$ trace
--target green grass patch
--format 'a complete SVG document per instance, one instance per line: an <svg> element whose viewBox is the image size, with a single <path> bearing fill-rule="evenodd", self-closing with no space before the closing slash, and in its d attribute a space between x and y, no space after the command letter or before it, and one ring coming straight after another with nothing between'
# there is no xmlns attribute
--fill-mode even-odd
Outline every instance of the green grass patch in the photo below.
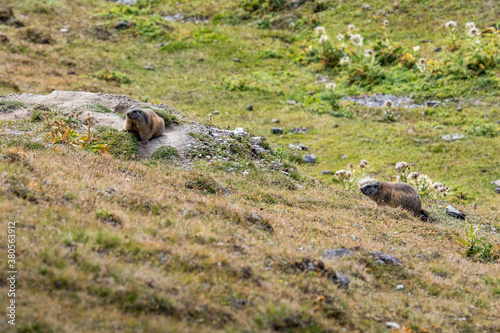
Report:
<svg viewBox="0 0 500 333"><path fill-rule="evenodd" d="M96 126L96 135L98 139L100 144L106 144L109 148L109 152L114 156L120 158L127 159L133 159L138 157L138 143L136 137L131 133L117 130L111 127L105 126Z"/></svg>

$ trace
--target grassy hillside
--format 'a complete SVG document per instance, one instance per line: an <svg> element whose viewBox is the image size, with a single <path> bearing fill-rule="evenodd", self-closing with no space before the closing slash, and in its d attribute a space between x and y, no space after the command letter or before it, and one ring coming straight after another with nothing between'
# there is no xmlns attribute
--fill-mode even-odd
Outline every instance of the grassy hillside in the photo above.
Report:
<svg viewBox="0 0 500 333"><path fill-rule="evenodd" d="M234 145L224 161L209 163L204 155L220 152L220 147L210 138L194 134L203 149L192 154L194 166L189 171L174 159L155 161L135 159L138 143L128 134L103 130L95 135L109 147L87 145L77 132L84 133L86 127L54 106L32 108L29 120L0 120L0 214L5 231L9 220L17 220L18 332L111 332L218 331L310 331L387 332L386 321L399 323L401 332L495 332L500 330L500 272L498 262L500 196L490 182L500 179L500 32L500 5L494 1L359 1L213 0L179 1L140 0L132 6L94 0L61 1L5 0L0 6L0 25L0 95L71 90L125 94L140 101L169 104L184 115L180 122L197 121L225 128L241 127L255 136L267 136L271 152L263 162L240 151L249 144L244 140ZM382 181L396 181L395 163L406 160L412 170L429 176L424 185L439 181L450 189L444 194L419 186L434 223L424 223L403 211L377 207L359 192L357 182L366 176ZM349 102L342 97L377 93L405 96L424 108L369 107ZM464 221L448 217L443 210L450 203L468 214L472 230ZM347 247L354 253L334 260L320 258L324 250ZM332 174L319 174L326 170L353 170L353 180L344 184ZM399 265L377 263L376 250L400 259ZM0 114L10 114L21 105L0 98ZM449 134L463 134L462 140L448 142L441 138ZM317 163L301 163L304 154L316 154ZM306 152L287 148L300 143L310 147ZM282 127L285 134L271 135L271 127ZM341 288L342 275L350 279L349 288ZM307 127L306 133L292 133L295 127ZM96 104L96 112L113 112ZM369 162L367 168L357 166L363 158ZM425 106L428 101L439 101L438 107ZM7 256L5 237L0 252ZM12 329L2 320L0 330ZM7 301L6 293L1 294L2 305ZM477 31L465 25L473 21Z"/></svg>

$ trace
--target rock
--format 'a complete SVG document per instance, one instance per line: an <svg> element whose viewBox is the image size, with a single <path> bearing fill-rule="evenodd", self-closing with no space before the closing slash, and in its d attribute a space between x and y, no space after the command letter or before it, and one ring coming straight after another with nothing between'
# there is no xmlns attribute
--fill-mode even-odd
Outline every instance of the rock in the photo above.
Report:
<svg viewBox="0 0 500 333"><path fill-rule="evenodd" d="M234 135L245 135L247 134L242 127L237 127L233 132Z"/></svg>
<svg viewBox="0 0 500 333"><path fill-rule="evenodd" d="M200 62L202 62L206 59L202 58L198 58L199 63Z"/></svg>
<svg viewBox="0 0 500 333"><path fill-rule="evenodd" d="M234 58L233 61L239 63L242 61L238 58Z"/></svg>
<svg viewBox="0 0 500 333"><path fill-rule="evenodd" d="M271 122L274 123L280 123L280 120L278 119L271 119Z"/></svg>
<svg viewBox="0 0 500 333"><path fill-rule="evenodd" d="M495 193L500 194L500 187L496 187L495 189Z"/></svg>
<svg viewBox="0 0 500 333"><path fill-rule="evenodd" d="M281 127L272 127L271 129L271 133L274 134L283 134L284 131L283 130Z"/></svg>
<svg viewBox="0 0 500 333"><path fill-rule="evenodd" d="M439 107L441 104L441 102L439 101L426 101L425 103L426 107Z"/></svg>
<svg viewBox="0 0 500 333"><path fill-rule="evenodd" d="M343 160L347 159L348 157L348 155L342 155L340 158Z"/></svg>
<svg viewBox="0 0 500 333"><path fill-rule="evenodd" d="M456 110L458 111L456 112L461 112L463 109L464 108L460 106L459 107L458 106Z"/></svg>
<svg viewBox="0 0 500 333"><path fill-rule="evenodd" d="M333 249L327 250L323 253L321 257L325 259L331 259L338 258L351 255L351 254L355 252L352 251L344 248L340 248L338 249Z"/></svg>
<svg viewBox="0 0 500 333"><path fill-rule="evenodd" d="M306 163L315 163L317 159L317 156L312 154L304 155L303 160Z"/></svg>
<svg viewBox="0 0 500 333"><path fill-rule="evenodd" d="M442 48L440 47L436 47L435 49L434 47L434 52L441 52L442 50Z"/></svg>
<svg viewBox="0 0 500 333"><path fill-rule="evenodd" d="M64 33L68 33L69 31L70 30L66 28L62 28L61 27L60 32Z"/></svg>
<svg viewBox="0 0 500 333"><path fill-rule="evenodd" d="M291 129L291 133L296 134L301 134L309 132L309 129L308 129L304 127L295 127Z"/></svg>
<svg viewBox="0 0 500 333"><path fill-rule="evenodd" d="M460 219L465 219L466 215L467 216L466 214L461 212L453 207L454 206L448 205L446 208L446 214L452 217L454 217Z"/></svg>
<svg viewBox="0 0 500 333"><path fill-rule="evenodd" d="M120 3L126 5L133 5L138 1L136 0L116 0L113 2Z"/></svg>
<svg viewBox="0 0 500 333"><path fill-rule="evenodd" d="M397 285L396 289L399 290L403 290L404 289L404 285Z"/></svg>
<svg viewBox="0 0 500 333"><path fill-rule="evenodd" d="M219 115L221 113L217 110L216 110L212 113L215 115Z"/></svg>
<svg viewBox="0 0 500 333"><path fill-rule="evenodd" d="M336 124L332 127L334 128L338 128L339 126L340 125Z"/></svg>
<svg viewBox="0 0 500 333"><path fill-rule="evenodd" d="M257 155L261 153L265 153L268 151L266 150L260 146L259 145L255 145L251 147L253 148L251 149L253 153Z"/></svg>
<svg viewBox="0 0 500 333"><path fill-rule="evenodd" d="M252 222L259 222L263 220L262 216L256 213L252 213L248 216L248 220Z"/></svg>
<svg viewBox="0 0 500 333"><path fill-rule="evenodd" d="M119 21L114 24L114 29L119 30L125 30L130 28L134 26L135 26L135 24L128 22L123 21Z"/></svg>
<svg viewBox="0 0 500 333"><path fill-rule="evenodd" d="M329 175L333 174L333 172L329 170L323 170L325 171L321 171L320 174L323 175Z"/></svg>
<svg viewBox="0 0 500 333"><path fill-rule="evenodd" d="M391 255L380 252L369 252L370 255L374 256L376 260L374 261L378 264L388 264L390 263L394 265L400 265L400 260L397 258Z"/></svg>
<svg viewBox="0 0 500 333"><path fill-rule="evenodd" d="M498 187L500 187L500 179L498 180L496 180L490 183Z"/></svg>
<svg viewBox="0 0 500 333"><path fill-rule="evenodd" d="M386 322L386 327L390 329L397 329L397 330L401 329L401 326L398 324L394 322Z"/></svg>
<svg viewBox="0 0 500 333"><path fill-rule="evenodd" d="M362 4L362 10L367 10L371 9L371 6L367 4Z"/></svg>
<svg viewBox="0 0 500 333"><path fill-rule="evenodd" d="M253 144L257 145L261 145L265 142L266 138L264 137L252 137L251 140Z"/></svg>
<svg viewBox="0 0 500 333"><path fill-rule="evenodd" d="M297 147L295 145L291 144L289 144L289 149L296 149Z"/></svg>
<svg viewBox="0 0 500 333"><path fill-rule="evenodd" d="M293 105L297 104L297 101L293 100L287 100L287 104Z"/></svg>
<svg viewBox="0 0 500 333"><path fill-rule="evenodd" d="M339 287L340 288L344 289L348 289L350 281L350 279L344 275L336 274L335 277L332 278L333 283L337 284Z"/></svg>
<svg viewBox="0 0 500 333"><path fill-rule="evenodd" d="M144 66L143 65L143 69L152 71L156 70L151 66L146 66L148 65Z"/></svg>
<svg viewBox="0 0 500 333"><path fill-rule="evenodd" d="M300 142L297 146L297 149L303 150L307 150L311 149L309 147L304 145L301 143Z"/></svg>
<svg viewBox="0 0 500 333"><path fill-rule="evenodd" d="M253 105L247 105L246 108L247 110L252 111L253 109Z"/></svg>
<svg viewBox="0 0 500 333"><path fill-rule="evenodd" d="M450 142L453 141L460 140L464 138L465 136L462 134L454 133L456 134L449 134L441 136L441 140Z"/></svg>
<svg viewBox="0 0 500 333"><path fill-rule="evenodd" d="M70 75L76 75L78 74L74 71L68 71L67 74Z"/></svg>
<svg viewBox="0 0 500 333"><path fill-rule="evenodd" d="M316 92L312 91L307 94L311 96L312 96L316 94Z"/></svg>

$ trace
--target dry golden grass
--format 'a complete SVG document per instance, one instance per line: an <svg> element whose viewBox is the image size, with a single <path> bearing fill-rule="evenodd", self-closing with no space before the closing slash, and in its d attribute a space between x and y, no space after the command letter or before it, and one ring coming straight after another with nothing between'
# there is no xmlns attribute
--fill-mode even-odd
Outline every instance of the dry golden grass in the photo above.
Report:
<svg viewBox="0 0 500 333"><path fill-rule="evenodd" d="M254 169L246 176L232 174L207 166L195 172L168 165L146 165L64 148L60 150L27 151L21 162L0 161L0 207L3 229L9 220L17 221L20 306L18 310L18 323L24 330L78 332L111 331L150 332L203 330L250 331L292 330L297 331L384 331L386 321L394 321L417 332L485 331L492 332L500 328L499 265L479 263L464 259L457 251L456 234L463 235L463 224L446 217L434 206L430 209L439 220L436 224L424 223L404 212L388 208L378 208L357 191L349 192L330 185L301 180L303 188L288 190L290 179L281 174ZM342 247L357 250L354 255L334 261L325 260L326 268L351 278L350 290L339 289L321 270L304 272L294 264L305 258L318 259L324 250ZM199 176L211 177L232 193L211 194L186 187L186 183ZM402 266L376 265L367 251L380 251L392 254L403 262ZM260 214L272 227L274 232L246 218L252 212ZM112 225L96 211L108 211L118 223ZM488 212L475 212L472 220L488 219ZM499 236L485 230L481 230L490 241ZM404 285L404 290L395 290L398 284ZM494 215L489 222L499 222ZM7 255L2 245L1 256Z"/></svg>

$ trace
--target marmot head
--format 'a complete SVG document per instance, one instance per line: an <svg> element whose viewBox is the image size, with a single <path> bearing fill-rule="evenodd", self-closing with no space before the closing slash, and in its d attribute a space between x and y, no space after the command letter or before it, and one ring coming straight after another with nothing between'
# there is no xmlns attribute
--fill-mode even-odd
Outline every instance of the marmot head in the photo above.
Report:
<svg viewBox="0 0 500 333"><path fill-rule="evenodd" d="M360 188L361 192L366 195L370 197L375 197L379 193L380 187L380 182L373 182L375 183L371 183L367 184Z"/></svg>
<svg viewBox="0 0 500 333"><path fill-rule="evenodd" d="M145 118L145 116L144 112L140 109L134 108L136 109L132 109L126 113L126 116L131 119L136 120L141 120Z"/></svg>

